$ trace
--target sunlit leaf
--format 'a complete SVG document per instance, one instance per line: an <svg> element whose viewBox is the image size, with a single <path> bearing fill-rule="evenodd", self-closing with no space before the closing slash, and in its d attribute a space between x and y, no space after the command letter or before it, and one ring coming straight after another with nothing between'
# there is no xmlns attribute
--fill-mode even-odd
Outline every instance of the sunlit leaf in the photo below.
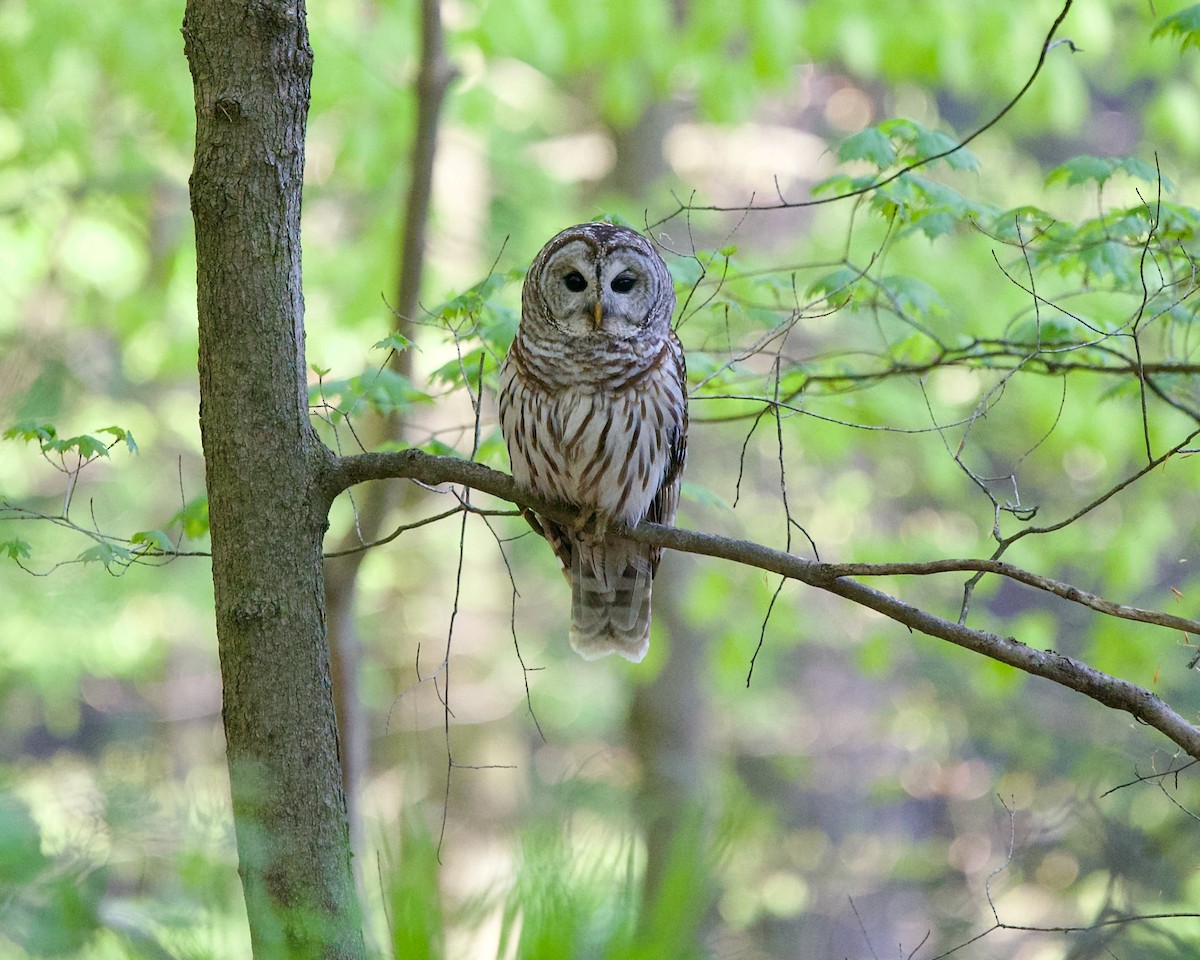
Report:
<svg viewBox="0 0 1200 960"><path fill-rule="evenodd" d="M109 457L109 444L91 435L80 435L62 440L55 441L52 446L56 451L61 452L75 451L82 460L88 460L100 457Z"/></svg>
<svg viewBox="0 0 1200 960"><path fill-rule="evenodd" d="M171 524L182 524L184 535L190 539L197 539L207 534L209 530L209 516L207 496L203 495L186 503L183 508L172 517Z"/></svg>
<svg viewBox="0 0 1200 960"><path fill-rule="evenodd" d="M130 453L137 454L139 449L133 437L132 433L118 426L103 427L97 432L110 434L115 437L118 442L123 441Z"/></svg>
<svg viewBox="0 0 1200 960"><path fill-rule="evenodd" d="M466 352L459 358L452 359L435 370L430 375L431 379L456 387L464 385L468 381L477 388L480 371L485 376L497 370L498 364L493 353L480 347Z"/></svg>
<svg viewBox="0 0 1200 960"><path fill-rule="evenodd" d="M1200 5L1193 5L1161 20L1156 26L1151 35L1152 39L1163 37L1178 38L1183 49L1192 46L1200 48Z"/></svg>
<svg viewBox="0 0 1200 960"><path fill-rule="evenodd" d="M365 405L379 413L402 412L411 408L415 405L432 403L434 399L432 395L415 387L408 377L387 367L353 377L309 386L309 405L330 404L338 414L348 415Z"/></svg>
<svg viewBox="0 0 1200 960"><path fill-rule="evenodd" d="M130 537L130 541L135 545L163 552L174 552L174 544L169 535L160 530L137 531Z"/></svg>
<svg viewBox="0 0 1200 960"><path fill-rule="evenodd" d="M926 335L915 331L910 335L892 344L889 350L889 355L892 360L898 363L908 365L919 365L927 363L937 357L940 351L937 344Z"/></svg>

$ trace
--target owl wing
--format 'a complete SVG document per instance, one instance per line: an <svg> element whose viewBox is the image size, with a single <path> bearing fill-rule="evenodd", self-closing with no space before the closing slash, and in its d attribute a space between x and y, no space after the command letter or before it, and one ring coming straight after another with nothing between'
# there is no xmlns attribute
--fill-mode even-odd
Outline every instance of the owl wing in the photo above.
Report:
<svg viewBox="0 0 1200 960"><path fill-rule="evenodd" d="M686 462L688 430L688 419L686 382L686 361L682 346L673 331L668 341L674 375L679 386L682 403L673 422L668 429L668 460L658 489L644 518L654 523L673 524L678 506L682 474ZM662 548L652 548L651 559L651 576L655 573L661 558Z"/></svg>

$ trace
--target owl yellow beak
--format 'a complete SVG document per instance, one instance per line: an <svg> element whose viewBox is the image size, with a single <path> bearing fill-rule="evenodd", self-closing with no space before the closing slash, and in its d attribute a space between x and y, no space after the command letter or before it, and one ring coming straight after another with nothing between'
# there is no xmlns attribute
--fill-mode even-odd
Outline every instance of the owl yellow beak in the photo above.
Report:
<svg viewBox="0 0 1200 960"><path fill-rule="evenodd" d="M600 302L598 299L594 305L593 311L594 329L600 329L602 322L602 307Z"/></svg>

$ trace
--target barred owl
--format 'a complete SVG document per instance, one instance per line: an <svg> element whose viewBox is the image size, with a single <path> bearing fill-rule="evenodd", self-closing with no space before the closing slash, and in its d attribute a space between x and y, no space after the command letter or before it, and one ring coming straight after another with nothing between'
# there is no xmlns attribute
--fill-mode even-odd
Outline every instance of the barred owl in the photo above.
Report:
<svg viewBox="0 0 1200 960"><path fill-rule="evenodd" d="M568 228L549 241L534 260L523 285L521 323L500 374L499 417L517 484L546 498L582 507L581 522L568 527L531 514L530 522L551 543L572 589L570 644L588 660L613 652L637 663L649 647L651 585L662 550L615 537L606 532L610 521L673 523L688 443L684 353L670 325L676 299L667 266L648 240L633 230L597 221Z"/></svg>

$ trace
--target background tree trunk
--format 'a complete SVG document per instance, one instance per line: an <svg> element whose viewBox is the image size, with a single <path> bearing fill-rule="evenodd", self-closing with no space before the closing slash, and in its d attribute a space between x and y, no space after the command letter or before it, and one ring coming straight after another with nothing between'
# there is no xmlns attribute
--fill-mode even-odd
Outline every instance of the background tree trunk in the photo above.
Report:
<svg viewBox="0 0 1200 960"><path fill-rule="evenodd" d="M456 73L447 56L438 0L422 0L420 7L421 58L416 83L416 118L410 157L411 174L400 219L395 300L396 332L413 339L423 276L440 114L447 89ZM327 563L325 573L330 646L333 653L334 694L341 737L341 757L353 850L358 857L366 859L361 796L369 765L369 735L367 711L361 699L359 682L365 650L356 622L358 578L366 552L356 552ZM352 550L380 537L386 518L408 488L398 491L393 484L370 484L356 499L355 523L343 536L333 552ZM368 450L404 437L405 416L395 413L381 417L368 412L359 416L356 435L364 438ZM412 377L412 350L394 352L390 362L393 370L407 377Z"/></svg>
<svg viewBox="0 0 1200 960"><path fill-rule="evenodd" d="M312 59L303 0L253 0L246 4L188 0L183 31L195 89L197 133L190 199L196 228L201 426L209 499L217 629L223 689L223 712L239 859L255 957L362 957L364 950L354 889L325 631L321 555L329 501L321 482L330 457L313 433L308 417L301 282L300 207Z"/></svg>

